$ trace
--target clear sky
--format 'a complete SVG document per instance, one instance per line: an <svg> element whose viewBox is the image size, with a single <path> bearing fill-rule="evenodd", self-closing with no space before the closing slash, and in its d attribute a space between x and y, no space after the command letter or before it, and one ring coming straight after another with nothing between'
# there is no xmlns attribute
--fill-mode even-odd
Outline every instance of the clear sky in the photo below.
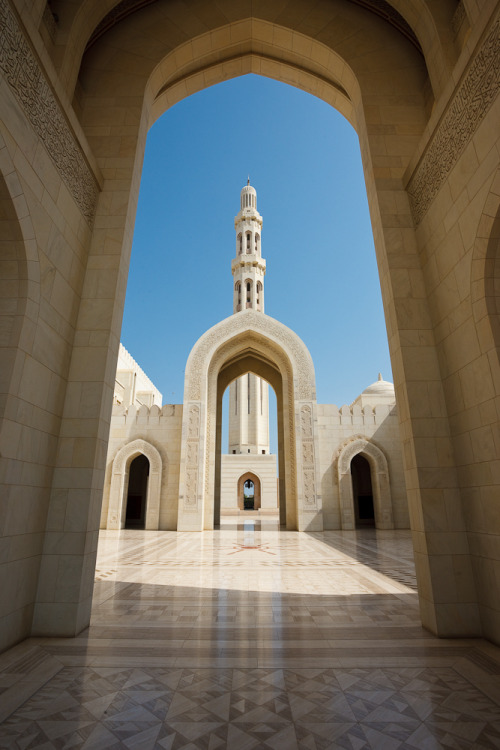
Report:
<svg viewBox="0 0 500 750"><path fill-rule="evenodd" d="M145 155L121 341L161 391L164 403L182 403L185 362L194 343L208 328L233 313L231 261L235 254L234 218L239 210L239 195L248 175L257 192L257 208L263 217L262 254L268 263L265 281L265 312L293 329L309 348L315 365L318 403L350 404L382 372L384 379L392 380L375 254L357 135L348 122L329 105L297 89L253 74L216 85L184 100L165 113L150 130Z"/></svg>

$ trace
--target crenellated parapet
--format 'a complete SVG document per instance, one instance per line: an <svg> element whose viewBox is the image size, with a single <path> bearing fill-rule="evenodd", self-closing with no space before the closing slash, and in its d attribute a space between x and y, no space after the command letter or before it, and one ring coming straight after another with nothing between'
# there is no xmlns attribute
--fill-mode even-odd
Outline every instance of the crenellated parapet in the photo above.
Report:
<svg viewBox="0 0 500 750"><path fill-rule="evenodd" d="M163 423L172 418L182 418L183 404L166 404L161 407L154 405L150 407L143 405L139 407L132 405L128 406L118 405L113 405L112 416L114 426L127 425L158 425Z"/></svg>
<svg viewBox="0 0 500 750"><path fill-rule="evenodd" d="M327 417L333 426L342 425L356 426L357 425L380 425L389 417L397 417L397 409L396 404L378 404L374 406L369 405L361 406L357 404L353 405L344 405L339 408L335 405L325 404L318 404L318 416Z"/></svg>

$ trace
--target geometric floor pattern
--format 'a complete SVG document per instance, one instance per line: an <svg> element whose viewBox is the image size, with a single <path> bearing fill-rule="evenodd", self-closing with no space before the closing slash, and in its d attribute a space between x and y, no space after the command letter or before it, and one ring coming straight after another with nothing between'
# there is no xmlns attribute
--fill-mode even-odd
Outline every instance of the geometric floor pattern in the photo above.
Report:
<svg viewBox="0 0 500 750"><path fill-rule="evenodd" d="M378 748L390 750L401 748L483 748L491 750L500 748L500 720L498 706L451 668L321 669L270 670L266 669L171 669L76 668L66 667L3 724L0 739L1 748L157 748L176 749L257 748L323 750L330 748Z"/></svg>
<svg viewBox="0 0 500 750"><path fill-rule="evenodd" d="M170 532L104 532L100 541L92 626L75 639L30 639L0 657L0 748L48 750L52 748L206 750L225 749L314 750L379 748L383 750L451 748L500 749L500 650L485 641L437 639L420 627L409 533L396 531L329 532L306 534L278 531L274 521L244 514L242 519L227 518L219 531L180 535Z"/></svg>

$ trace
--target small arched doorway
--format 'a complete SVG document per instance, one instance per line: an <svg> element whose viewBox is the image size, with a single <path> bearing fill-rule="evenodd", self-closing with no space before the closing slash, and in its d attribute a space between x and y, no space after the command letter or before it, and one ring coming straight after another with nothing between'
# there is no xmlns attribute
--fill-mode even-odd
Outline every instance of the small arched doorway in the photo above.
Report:
<svg viewBox="0 0 500 750"><path fill-rule="evenodd" d="M351 465L351 469L352 487L356 527L375 527L375 518L373 492L370 463L360 452L352 458Z"/></svg>
<svg viewBox="0 0 500 750"><path fill-rule="evenodd" d="M163 462L159 452L153 445L142 439L137 439L122 447L115 456L111 469L111 478L109 494L109 501L105 528L110 529L135 528L142 528L151 530L159 528L160 501L162 478L162 466ZM129 499L131 495L130 504L129 510Z"/></svg>
<svg viewBox="0 0 500 750"><path fill-rule="evenodd" d="M348 440L341 449L337 461L340 513L342 530L349 530L368 525L372 525L379 529L394 529L389 469L386 458L381 449L363 436L357 436Z"/></svg>
<svg viewBox="0 0 500 750"><path fill-rule="evenodd" d="M141 454L134 459L130 465L128 483L125 520L125 529L144 529L146 516L147 496L150 468L149 461L145 455Z"/></svg>
<svg viewBox="0 0 500 750"><path fill-rule="evenodd" d="M238 508L241 510L258 510L261 506L261 483L259 477L252 472L247 472L239 478L237 488Z"/></svg>

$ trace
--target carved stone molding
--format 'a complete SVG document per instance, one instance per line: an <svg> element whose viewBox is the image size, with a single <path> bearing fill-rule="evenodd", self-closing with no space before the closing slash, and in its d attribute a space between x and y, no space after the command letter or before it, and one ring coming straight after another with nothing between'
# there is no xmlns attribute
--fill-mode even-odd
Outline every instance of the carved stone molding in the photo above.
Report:
<svg viewBox="0 0 500 750"><path fill-rule="evenodd" d="M127 462L141 454L147 458L150 464L150 473L159 473L162 468L162 460L159 452L154 446L142 439L136 439L122 447L117 453L113 462L113 473L123 474L124 473Z"/></svg>
<svg viewBox="0 0 500 750"><path fill-rule="evenodd" d="M210 350L219 343L223 344L226 339L245 331L253 331L264 336L271 336L281 343L285 352L293 356L298 381L297 398L305 400L313 398L312 389L314 381L314 375L311 363L305 346L296 335L282 324L255 310L236 314L217 325L201 337L196 345L188 362L188 370L186 374L188 385L188 392L187 396L189 400L199 400L201 396L201 380L207 355Z"/></svg>
<svg viewBox="0 0 500 750"><path fill-rule="evenodd" d="M315 477L314 454L312 411L310 405L302 405L300 412L300 428L302 444L303 482L304 488L304 498L303 505L308 510L316 508L316 488Z"/></svg>
<svg viewBox="0 0 500 750"><path fill-rule="evenodd" d="M407 186L414 221L418 226L438 192L479 125L485 116L498 93L500 86L500 16L494 23L451 102Z"/></svg>
<svg viewBox="0 0 500 750"><path fill-rule="evenodd" d="M363 453L371 458L375 463L377 472L384 474L388 473L387 461L381 450L375 444L360 436L354 436L344 444L340 450L338 458L338 475L347 474L350 472L350 465L353 458L360 453Z"/></svg>
<svg viewBox="0 0 500 750"><path fill-rule="evenodd" d="M17 18L6 0L0 0L0 69L37 135L43 143L63 180L88 223L92 225L99 189L98 184L37 60L18 23Z"/></svg>
<svg viewBox="0 0 500 750"><path fill-rule="evenodd" d="M183 506L185 511L192 512L197 510L198 470L199 443L200 427L200 406L196 404L189 407L188 418L187 452L186 455L186 484L184 502Z"/></svg>

